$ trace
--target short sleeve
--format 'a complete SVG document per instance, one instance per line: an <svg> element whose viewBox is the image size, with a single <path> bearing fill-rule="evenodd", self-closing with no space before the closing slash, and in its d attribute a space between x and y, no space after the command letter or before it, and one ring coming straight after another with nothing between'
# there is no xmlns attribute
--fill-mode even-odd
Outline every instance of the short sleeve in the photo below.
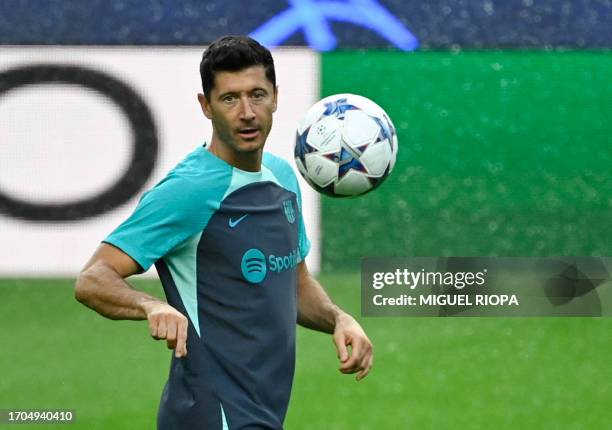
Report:
<svg viewBox="0 0 612 430"><path fill-rule="evenodd" d="M274 175L284 188L294 193L296 197L299 213L298 240L298 246L301 262L307 256L311 248L311 244L307 236L303 217L301 192L297 178L294 171L289 164L283 159L266 152L264 155L264 164L272 171Z"/></svg>
<svg viewBox="0 0 612 430"><path fill-rule="evenodd" d="M207 205L207 199L192 178L186 178L172 173L152 189L144 194L132 215L114 230L104 241L120 249L131 257L146 271L153 264L176 246L197 232L202 230L211 215L212 205Z"/></svg>
<svg viewBox="0 0 612 430"><path fill-rule="evenodd" d="M303 261L308 254L311 248L311 244L307 236L305 226L302 208L301 192L297 180L294 175L295 184L297 192L297 199L300 215L299 219L298 244L300 255L300 259Z"/></svg>

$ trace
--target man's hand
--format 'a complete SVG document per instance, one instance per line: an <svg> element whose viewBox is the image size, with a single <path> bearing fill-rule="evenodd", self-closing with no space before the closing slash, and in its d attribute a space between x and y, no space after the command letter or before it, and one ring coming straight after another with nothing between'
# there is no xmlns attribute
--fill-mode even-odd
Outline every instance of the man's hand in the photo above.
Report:
<svg viewBox="0 0 612 430"><path fill-rule="evenodd" d="M350 374L358 372L356 379L358 381L364 378L369 372L373 364L373 347L371 342L358 322L351 316L343 312L337 318L335 328L333 335L333 340L336 346L339 360L341 364L339 369L341 373ZM350 353L348 346L350 346Z"/></svg>
<svg viewBox="0 0 612 430"><path fill-rule="evenodd" d="M148 320L151 337L158 339L165 339L169 349L174 349L176 357L183 357L187 355L186 344L187 340L188 322L187 318L171 306L155 297L132 288L124 279L129 276L142 271L138 263L120 249L106 243L102 243L80 273L75 286L75 297L80 302L106 317L111 319Z"/></svg>
<svg viewBox="0 0 612 430"><path fill-rule="evenodd" d="M146 314L149 325L150 333L153 338L157 340L165 339L167 343L167 348L175 350L175 356L179 358L187 355L186 340L187 342L188 321L186 317L168 304L163 302L149 302L141 304Z"/></svg>
<svg viewBox="0 0 612 430"><path fill-rule="evenodd" d="M311 329L333 334L333 340L336 346L337 354L341 364L339 369L342 373L349 374L358 372L356 379L361 380L368 374L373 364L373 353L372 344L362 328L356 320L333 303L320 284L309 272L304 261L297 265L298 279L298 324Z"/></svg>

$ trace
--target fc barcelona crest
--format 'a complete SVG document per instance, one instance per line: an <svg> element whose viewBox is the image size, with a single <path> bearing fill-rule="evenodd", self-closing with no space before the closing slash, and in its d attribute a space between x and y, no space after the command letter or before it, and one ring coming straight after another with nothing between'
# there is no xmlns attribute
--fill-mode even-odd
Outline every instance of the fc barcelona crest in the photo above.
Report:
<svg viewBox="0 0 612 430"><path fill-rule="evenodd" d="M284 211L287 219L289 223L293 224L295 221L295 212L293 207L292 200L284 200L283 203Z"/></svg>

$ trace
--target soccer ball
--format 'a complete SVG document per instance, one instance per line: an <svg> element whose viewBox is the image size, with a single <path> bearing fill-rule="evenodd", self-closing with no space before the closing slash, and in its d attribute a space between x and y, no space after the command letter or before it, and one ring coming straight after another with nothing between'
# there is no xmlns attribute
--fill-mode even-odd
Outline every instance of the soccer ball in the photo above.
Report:
<svg viewBox="0 0 612 430"><path fill-rule="evenodd" d="M396 131L389 117L383 109L372 101L362 96L351 94L337 94L320 100L310 108L298 127L295 148L295 158L298 169L309 185L317 191L333 197L342 197L362 195L378 187L389 175L395 164L398 148L398 144Z"/></svg>

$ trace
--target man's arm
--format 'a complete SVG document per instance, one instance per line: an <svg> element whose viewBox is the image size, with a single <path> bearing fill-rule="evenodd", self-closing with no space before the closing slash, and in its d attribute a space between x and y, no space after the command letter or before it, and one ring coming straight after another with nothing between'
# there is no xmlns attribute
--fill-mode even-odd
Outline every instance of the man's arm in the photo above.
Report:
<svg viewBox="0 0 612 430"><path fill-rule="evenodd" d="M75 289L75 299L104 316L111 319L138 320L148 320L151 336L156 339L166 339L168 348L175 349L176 357L181 357L187 355L186 344L188 323L187 318L167 303L147 294L132 288L124 279L129 276L140 272L141 268L133 259L119 249L111 245L102 243L81 272L76 282Z"/></svg>
<svg viewBox="0 0 612 430"><path fill-rule="evenodd" d="M333 303L318 281L309 273L304 261L297 266L298 276L298 324L311 329L333 334L333 338L341 364L339 370L343 373L349 374L358 372L356 380L361 380L368 374L373 364L373 354L372 343L356 320Z"/></svg>

